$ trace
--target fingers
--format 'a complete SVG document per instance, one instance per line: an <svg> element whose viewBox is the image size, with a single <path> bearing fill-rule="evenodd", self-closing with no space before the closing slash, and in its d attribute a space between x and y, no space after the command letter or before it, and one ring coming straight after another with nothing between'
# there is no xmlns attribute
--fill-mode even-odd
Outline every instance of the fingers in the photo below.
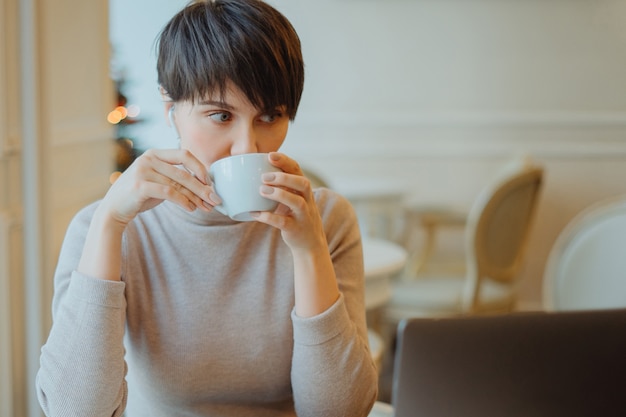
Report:
<svg viewBox="0 0 626 417"><path fill-rule="evenodd" d="M270 172L262 175L263 185L261 189L262 194L267 196L273 193L272 199L291 207L291 203L297 204L297 200L301 200L303 198L308 201L312 199L312 188L310 182L305 176L290 174L283 172Z"/></svg>
<svg viewBox="0 0 626 417"><path fill-rule="evenodd" d="M284 154L276 152L271 152L268 157L271 164L279 168L283 171L287 173L298 175L304 175L298 163Z"/></svg>
<svg viewBox="0 0 626 417"><path fill-rule="evenodd" d="M261 189L261 194L268 198L278 202L286 206L295 213L300 212L305 206L313 201L313 196L311 184L308 178L304 176L298 163L284 154L276 152L271 152L268 157L271 164L281 169L282 172L272 172L264 174L262 178L264 185Z"/></svg>
<svg viewBox="0 0 626 417"><path fill-rule="evenodd" d="M213 205L218 203L212 200L215 195L212 183L206 185L193 175L180 167L174 166L167 164L156 164L155 169L156 173L162 177L166 185L169 185L177 191L193 201L199 199Z"/></svg>
<svg viewBox="0 0 626 417"><path fill-rule="evenodd" d="M211 206L218 204L221 202L215 193L209 177L203 164L199 161L189 152L185 150L178 150L171 152L159 150L148 151L145 156L146 162L146 171L144 175L149 180L163 185L172 189L167 191L169 192L182 194L186 199L195 203L198 207L202 208L207 206L203 202L207 203Z"/></svg>
<svg viewBox="0 0 626 417"><path fill-rule="evenodd" d="M210 184L210 179L206 167L189 151L185 149L171 150L166 150L152 149L145 152L142 156L164 162L169 166L182 165L188 172L192 176L196 178L206 185Z"/></svg>
<svg viewBox="0 0 626 417"><path fill-rule="evenodd" d="M284 231L293 228L298 228L297 223L306 224L310 222L313 217L317 216L317 208L313 196L309 180L302 176L284 173L285 172L277 172L273 173L268 173L263 175L263 184L260 189L261 195L279 203L278 208L273 213L263 212L257 220L267 223Z"/></svg>
<svg viewBox="0 0 626 417"><path fill-rule="evenodd" d="M201 199L196 196L181 191L182 186L179 183L178 187L173 185L165 185L154 182L145 182L142 186L142 192L154 199L161 200L167 200L176 204L189 211L193 211L199 207L203 208L205 207Z"/></svg>
<svg viewBox="0 0 626 417"><path fill-rule="evenodd" d="M175 150L149 150L136 159L130 167L113 183L109 200L113 205L122 218L130 220L139 212L152 208L164 200L168 200L188 210L192 211L198 208L208 212L221 201L216 196L203 164L187 151Z"/></svg>
<svg viewBox="0 0 626 417"><path fill-rule="evenodd" d="M259 212L254 215L257 221L267 224L280 229L284 240L292 249L307 250L318 247L325 240L322 221L313 195L310 182L306 177L285 172L271 172L263 175L263 184L260 189L261 195L279 203L278 208L272 212ZM298 166L287 161L285 167L289 165L292 170Z"/></svg>
<svg viewBox="0 0 626 417"><path fill-rule="evenodd" d="M206 201L207 197L202 198L179 183L171 179L169 185L161 186L166 200L179 202L185 208L189 208L192 212L196 207L207 211L211 210L216 203Z"/></svg>

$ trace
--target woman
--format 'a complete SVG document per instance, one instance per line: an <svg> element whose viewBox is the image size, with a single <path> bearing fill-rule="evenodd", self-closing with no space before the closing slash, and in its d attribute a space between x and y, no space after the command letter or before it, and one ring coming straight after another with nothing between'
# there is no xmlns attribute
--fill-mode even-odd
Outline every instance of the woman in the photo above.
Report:
<svg viewBox="0 0 626 417"><path fill-rule="evenodd" d="M345 199L325 189L313 190L295 160L278 151L286 137L289 124L295 117L303 86L304 72L299 40L290 23L274 8L258 0L218 0L192 3L172 18L159 36L157 70L166 116L179 137L179 149L146 151L117 179L103 199L80 211L69 226L56 270L52 329L42 352L37 382L40 402L47 416L121 416L189 416L366 416L377 396L376 371L368 351L364 307L364 289L361 242L355 214ZM212 209L220 203L207 172L213 162L226 156L246 153L268 153L268 159L282 171L265 175L260 194L279 203L276 211L255 213L255 221L238 223Z"/></svg>

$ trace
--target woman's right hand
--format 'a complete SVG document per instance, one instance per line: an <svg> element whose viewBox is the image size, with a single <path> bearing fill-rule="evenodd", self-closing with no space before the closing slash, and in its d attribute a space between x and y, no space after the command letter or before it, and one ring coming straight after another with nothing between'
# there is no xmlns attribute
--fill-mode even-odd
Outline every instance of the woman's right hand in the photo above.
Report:
<svg viewBox="0 0 626 417"><path fill-rule="evenodd" d="M187 150L181 149L167 150L153 149L147 151L137 158L125 172L120 175L108 191L100 205L100 212L104 211L109 218L125 226L139 213L153 208L165 200L171 201L189 211L193 211L197 208L207 211L211 211L213 207L221 202L215 192L205 166Z"/></svg>

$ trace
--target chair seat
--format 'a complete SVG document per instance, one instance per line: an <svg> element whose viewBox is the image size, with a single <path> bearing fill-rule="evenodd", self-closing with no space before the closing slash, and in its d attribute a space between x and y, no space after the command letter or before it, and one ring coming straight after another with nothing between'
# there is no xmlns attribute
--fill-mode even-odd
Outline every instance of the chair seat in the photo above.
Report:
<svg viewBox="0 0 626 417"><path fill-rule="evenodd" d="M439 315L461 314L463 312L462 305L462 295L466 277L437 277L433 278L420 278L409 281L400 281L394 284L391 301L385 310L388 318L396 321L403 318ZM511 310L515 302L515 288L484 280L481 286L480 296L481 300L481 310L498 311L506 311Z"/></svg>

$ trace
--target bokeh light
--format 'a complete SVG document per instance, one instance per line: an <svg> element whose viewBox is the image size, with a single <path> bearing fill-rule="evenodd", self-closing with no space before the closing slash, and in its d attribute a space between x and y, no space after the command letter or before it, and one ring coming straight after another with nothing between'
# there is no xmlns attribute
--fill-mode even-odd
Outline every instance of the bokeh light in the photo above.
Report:
<svg viewBox="0 0 626 417"><path fill-rule="evenodd" d="M107 117L107 121L112 124L117 124L128 117L133 118L137 117L140 112L140 107L136 105L131 105L127 107L121 106L117 107L109 113Z"/></svg>
<svg viewBox="0 0 626 417"><path fill-rule="evenodd" d="M128 117L135 118L138 116L139 116L141 110L139 106L134 104L133 105L129 105L127 108L127 113Z"/></svg>
<svg viewBox="0 0 626 417"><path fill-rule="evenodd" d="M112 124L118 124L123 118L121 113L117 110L114 110L110 112L107 117L107 121Z"/></svg>

